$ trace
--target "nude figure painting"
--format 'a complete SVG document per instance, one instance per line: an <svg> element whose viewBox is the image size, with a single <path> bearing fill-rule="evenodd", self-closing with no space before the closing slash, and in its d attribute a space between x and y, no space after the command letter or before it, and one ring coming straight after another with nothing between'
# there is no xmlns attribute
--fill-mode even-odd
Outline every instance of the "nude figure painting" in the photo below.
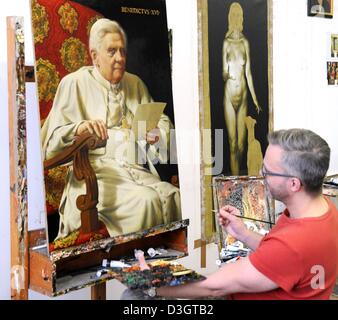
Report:
<svg viewBox="0 0 338 320"><path fill-rule="evenodd" d="M200 87L201 99L200 109L201 119L200 124L202 147L201 183L202 215L204 238L211 239L214 231L213 221L208 213L212 210L212 177L220 175L229 176L258 176L261 165L263 155L267 146L266 134L272 130L272 69L271 65L272 57L272 25L271 21L272 1L218 0L200 1L199 2L200 24Z"/></svg>

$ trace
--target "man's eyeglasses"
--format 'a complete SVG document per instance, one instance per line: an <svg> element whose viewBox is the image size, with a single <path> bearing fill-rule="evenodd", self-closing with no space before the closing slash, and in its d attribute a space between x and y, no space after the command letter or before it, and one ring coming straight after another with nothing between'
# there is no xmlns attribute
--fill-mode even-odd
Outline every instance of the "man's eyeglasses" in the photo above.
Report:
<svg viewBox="0 0 338 320"><path fill-rule="evenodd" d="M261 171L261 174L263 177L264 178L269 175L272 176L285 177L292 178L296 176L285 174L272 172L267 170L263 164Z"/></svg>

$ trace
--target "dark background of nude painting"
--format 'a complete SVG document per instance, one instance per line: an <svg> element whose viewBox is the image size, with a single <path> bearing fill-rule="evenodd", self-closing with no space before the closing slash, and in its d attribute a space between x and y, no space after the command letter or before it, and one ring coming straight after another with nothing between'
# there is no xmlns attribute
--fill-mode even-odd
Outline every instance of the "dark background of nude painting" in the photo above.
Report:
<svg viewBox="0 0 338 320"><path fill-rule="evenodd" d="M251 95L248 88L248 115L256 119L257 123L255 127L255 137L261 144L263 156L267 146L268 123L269 119L268 78L268 42L267 27L268 23L267 4L267 0L238 0L243 9L244 14L243 33L249 41L250 46L251 68L256 95L263 112L257 115L255 107L253 103ZM230 166L229 157L230 153L223 109L224 85L222 74L222 53L223 41L228 28L228 14L230 6L234 1L224 0L208 0L208 26L209 48L209 79L210 93L211 129L223 129L223 175L230 175ZM247 142L246 140L245 150L240 167L240 174L247 175ZM212 155L215 156L215 143L214 130L212 130Z"/></svg>
<svg viewBox="0 0 338 320"><path fill-rule="evenodd" d="M73 1L88 7L100 13L105 17L118 22L124 30L127 36L128 41L126 70L140 77L146 85L154 101L168 103L164 111L174 125L173 97L172 95L171 66L169 52L169 41L165 0L73 0ZM176 152L173 152L174 157L168 160L168 164L158 164L154 166L158 170L162 180L169 181L172 176L178 174ZM125 13L122 12L121 7L136 8L157 10L161 11L159 15L152 15ZM176 150L176 144L172 148Z"/></svg>

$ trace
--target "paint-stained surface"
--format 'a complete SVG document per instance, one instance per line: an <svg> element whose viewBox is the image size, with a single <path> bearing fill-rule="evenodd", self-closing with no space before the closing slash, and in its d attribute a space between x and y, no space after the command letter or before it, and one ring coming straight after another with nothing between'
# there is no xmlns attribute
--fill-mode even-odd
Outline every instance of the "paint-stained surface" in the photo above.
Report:
<svg viewBox="0 0 338 320"><path fill-rule="evenodd" d="M87 253L97 250L103 249L109 251L109 249L115 246L135 240L158 235L162 233L177 230L189 226L189 219L180 221L174 222L164 225L156 226L150 229L137 232L129 234L93 241L82 245L54 251L50 254L51 261L55 262L59 260L67 258L76 256L80 254Z"/></svg>
<svg viewBox="0 0 338 320"><path fill-rule="evenodd" d="M152 287L169 286L175 286L189 282L203 280L205 277L186 267L180 264L172 262L158 260L149 264L150 268L149 270L140 270L138 264L128 268L118 269L111 271L114 277L131 289L148 289Z"/></svg>
<svg viewBox="0 0 338 320"><path fill-rule="evenodd" d="M147 230L111 238L101 239L84 244L54 251L47 258L40 260L41 256L47 253L47 248L37 249L34 255L39 261L34 263L34 270L30 271L34 273L34 281L30 284L32 289L52 296L57 296L61 295L90 286L96 285L116 278L124 283L134 283L128 278L145 277L142 281L143 284L147 283L146 279L151 276L138 273L133 276L123 275L126 271L129 275L131 270L125 270L119 269L117 273L113 273L113 269L101 276L97 276L97 271L104 269L102 265L103 259L114 260L127 261L129 265L135 265L137 262L133 254L134 249L141 249L147 251L151 247L161 246L167 252L165 256L157 257L163 261L162 265L168 263L162 260L171 261L186 256L187 252L186 232L189 224L189 220L183 220L164 225L157 226ZM176 267L181 269L175 271L181 271L185 270L184 274L172 275L171 281L175 281L174 277L179 277L175 283L179 284L183 281L190 281L200 278L191 269L188 273L184 267ZM159 267L154 269L154 274L149 284L155 283L159 283L156 278L160 271L165 275L166 266L163 270ZM147 263L152 263L157 256L150 258L147 255ZM72 265L72 261L77 263L75 267Z"/></svg>

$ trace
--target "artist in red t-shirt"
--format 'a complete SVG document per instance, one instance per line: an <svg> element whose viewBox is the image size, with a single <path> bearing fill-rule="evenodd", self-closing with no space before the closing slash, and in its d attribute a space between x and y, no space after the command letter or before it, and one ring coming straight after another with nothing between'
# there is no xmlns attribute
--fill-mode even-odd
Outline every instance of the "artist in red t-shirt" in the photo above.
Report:
<svg viewBox="0 0 338 320"><path fill-rule="evenodd" d="M328 299L335 285L338 267L338 212L333 203L322 195L322 183L329 166L330 156L330 149L327 143L320 137L311 131L303 129L291 129L273 132L269 136L269 145L265 154L262 172L268 190L273 198L284 203L287 208L268 235L263 236L247 229L241 219L234 215L239 214L236 208L228 206L221 209L219 215L219 221L225 231L244 243L254 251L250 256L224 266L205 280L176 287L162 287L157 290L158 295L170 297L189 298L212 296L226 296L230 299Z"/></svg>

